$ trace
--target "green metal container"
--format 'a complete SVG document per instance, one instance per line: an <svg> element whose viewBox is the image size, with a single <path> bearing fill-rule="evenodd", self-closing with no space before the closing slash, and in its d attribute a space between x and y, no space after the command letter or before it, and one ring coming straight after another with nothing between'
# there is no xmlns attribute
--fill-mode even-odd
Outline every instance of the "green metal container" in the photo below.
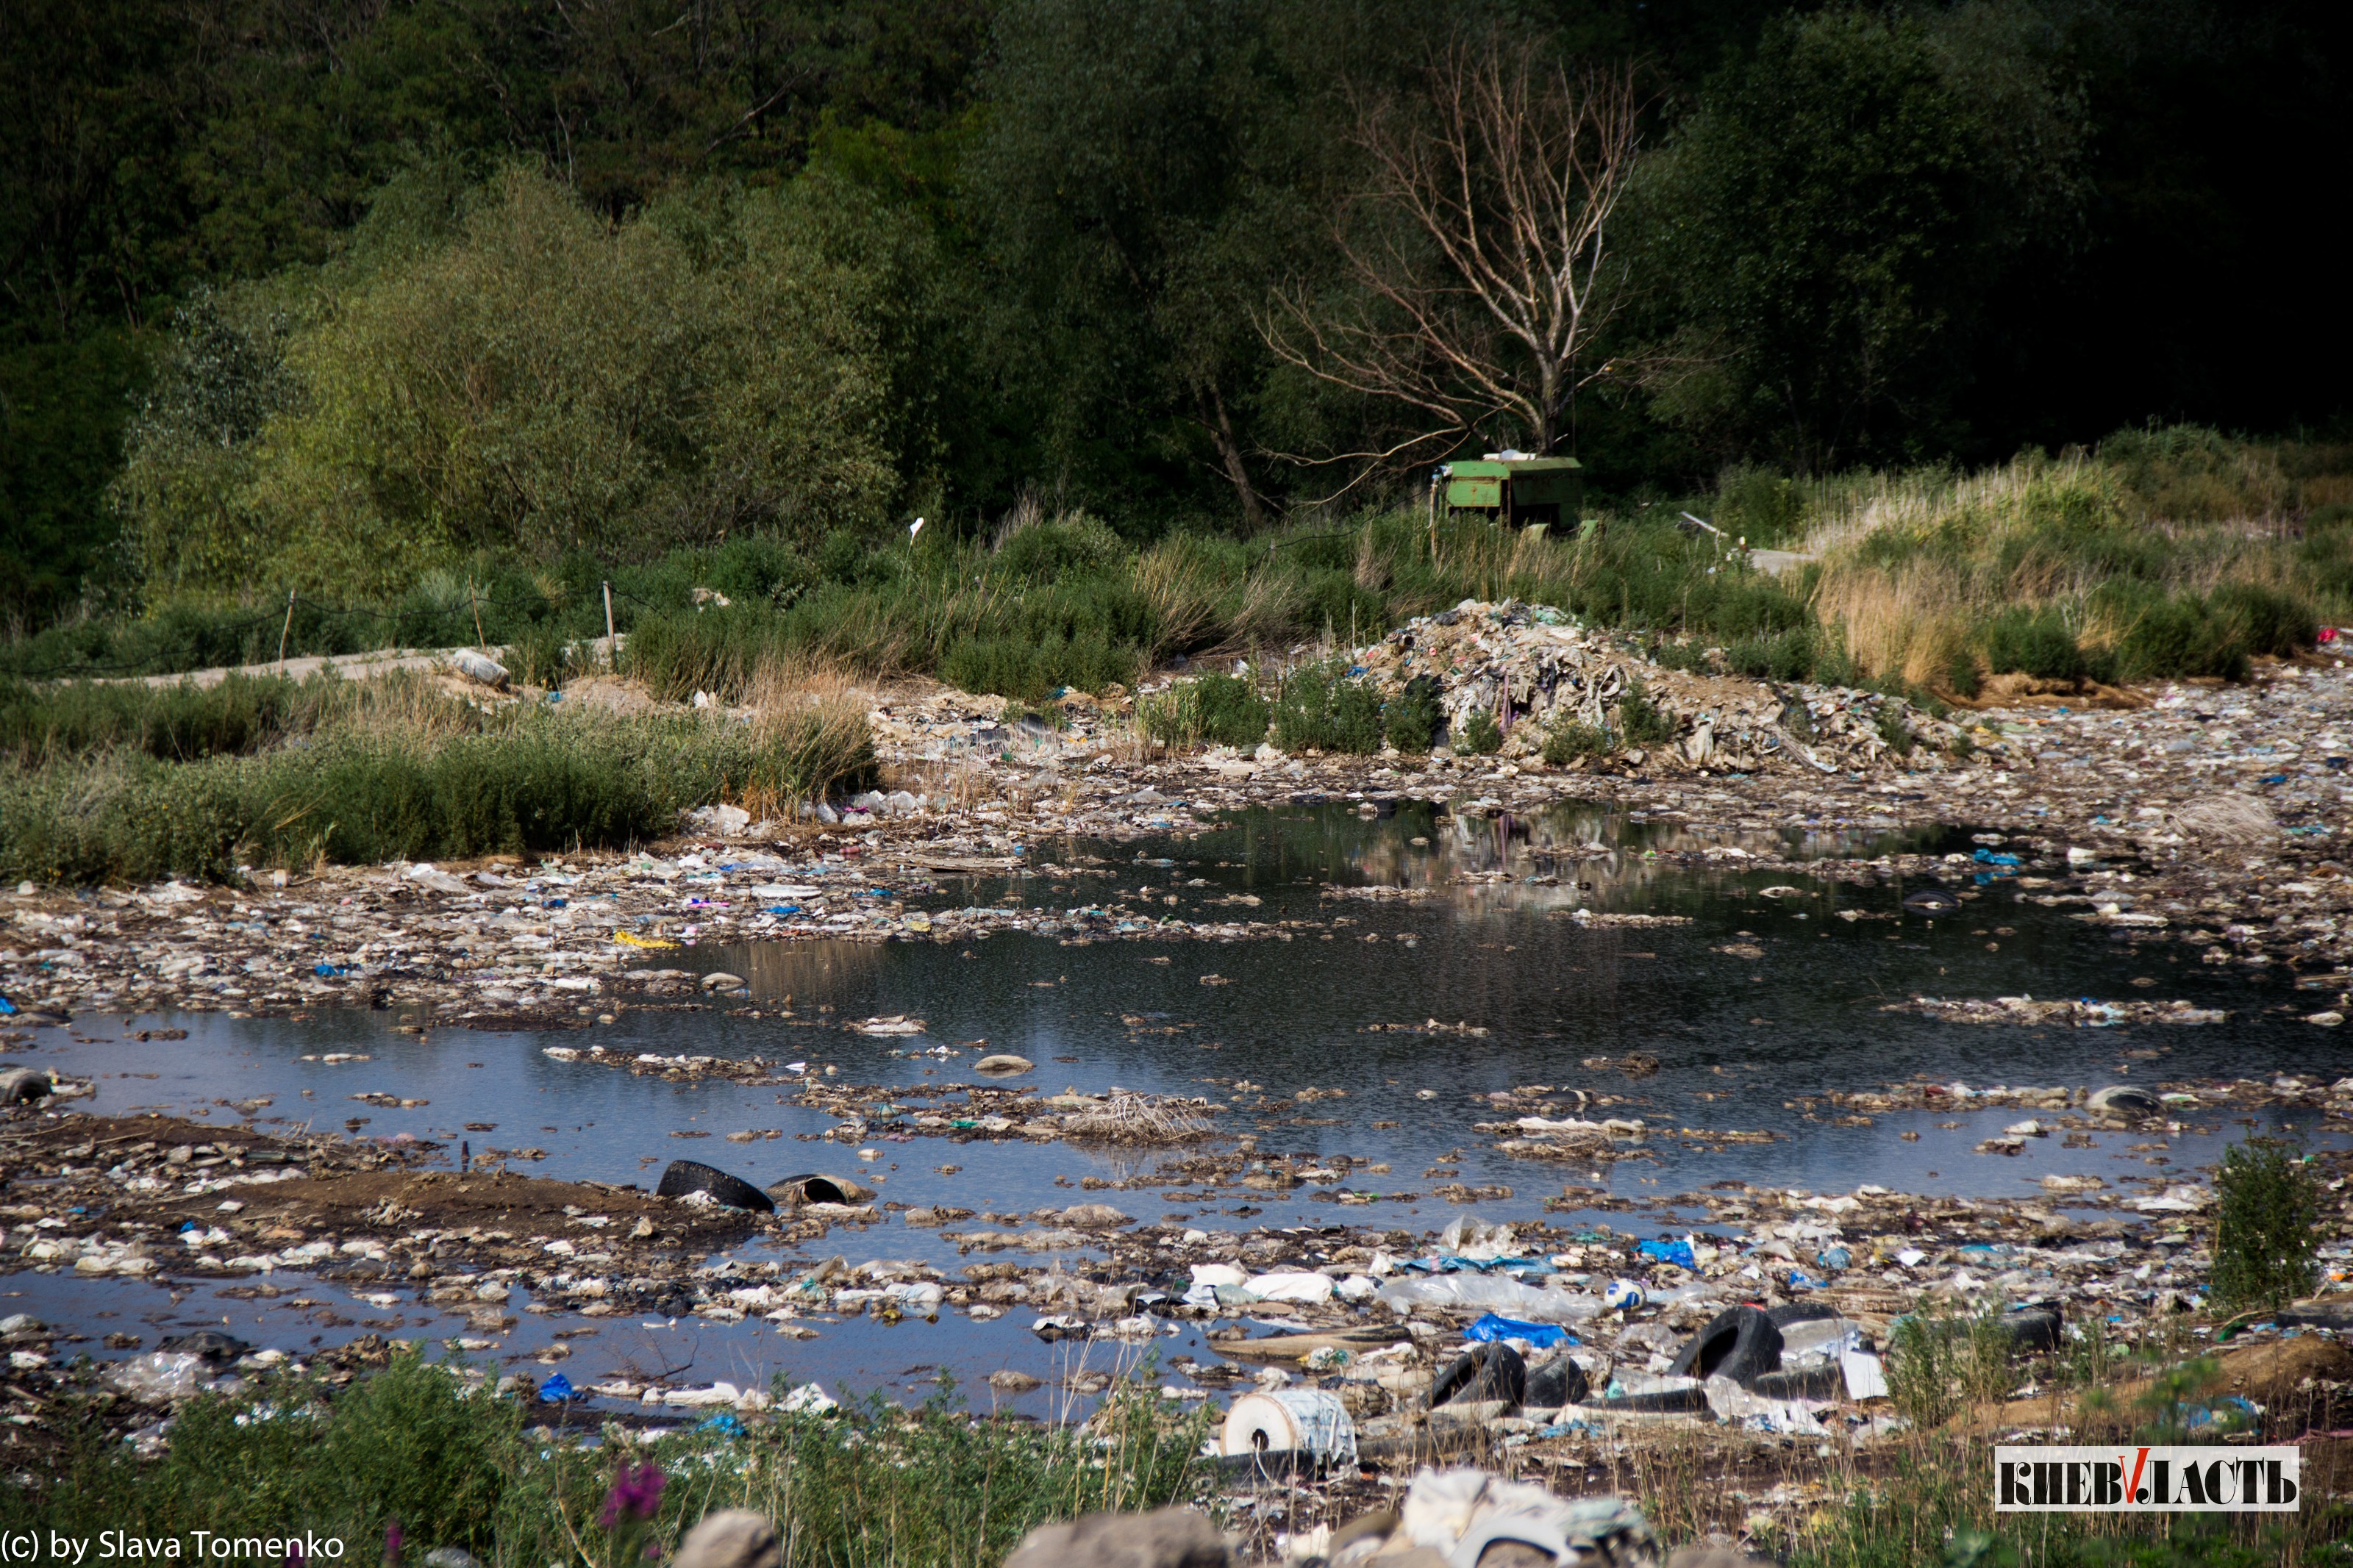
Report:
<svg viewBox="0 0 2353 1568"><path fill-rule="evenodd" d="M1498 521L1518 524L1556 524L1577 521L1582 504L1581 466L1575 458L1459 460L1441 466L1438 471L1440 504L1450 510L1491 511Z"/></svg>

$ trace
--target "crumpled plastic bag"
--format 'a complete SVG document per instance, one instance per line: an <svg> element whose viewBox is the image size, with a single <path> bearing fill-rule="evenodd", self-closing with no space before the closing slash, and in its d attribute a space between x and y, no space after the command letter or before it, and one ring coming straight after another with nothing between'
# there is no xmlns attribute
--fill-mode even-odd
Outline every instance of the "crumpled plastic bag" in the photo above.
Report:
<svg viewBox="0 0 2353 1568"><path fill-rule="evenodd" d="M187 1399L210 1387L212 1380L204 1358L196 1353L153 1351L127 1358L108 1373L108 1381L119 1390L147 1403L176 1402Z"/></svg>
<svg viewBox="0 0 2353 1568"><path fill-rule="evenodd" d="M1614 1495L1562 1500L1537 1484L1509 1481L1483 1471L1465 1468L1441 1471L1425 1468L1415 1477L1399 1509L1398 1532L1413 1544L1440 1552L1454 1568L1474 1568L1481 1555L1497 1541L1522 1542L1546 1552L1561 1565L1604 1562L1625 1568L1658 1563L1658 1541L1634 1505Z"/></svg>

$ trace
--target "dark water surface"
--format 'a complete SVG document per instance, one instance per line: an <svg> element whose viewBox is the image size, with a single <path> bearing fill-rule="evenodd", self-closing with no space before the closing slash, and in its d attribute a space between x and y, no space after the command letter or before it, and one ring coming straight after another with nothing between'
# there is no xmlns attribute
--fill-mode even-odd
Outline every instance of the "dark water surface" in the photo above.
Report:
<svg viewBox="0 0 2353 1568"><path fill-rule="evenodd" d="M1532 819L1453 817L1409 802L1387 817L1331 805L1250 812L1198 837L1137 844L1042 843L1029 858L1078 873L946 880L937 906L1118 907L1192 920L1346 921L1278 942L1111 941L1077 945L1013 933L966 942L698 946L672 962L746 975L759 1016L624 1010L616 1025L551 1035L394 1034L386 1014L281 1020L180 1016L187 1040L47 1044L28 1060L98 1081L94 1112L146 1107L231 1119L228 1101L274 1097L263 1117L364 1130L546 1153L512 1168L554 1177L648 1183L670 1157L703 1158L763 1184L808 1169L854 1172L892 1201L1015 1212L1079 1201L1081 1178L1148 1173L1157 1157L1012 1142L874 1141L856 1149L804 1140L836 1119L723 1080L671 1085L543 1055L548 1043L807 1061L843 1083L913 1087L968 1080L979 1055L1008 1050L1033 1059L1040 1090L1128 1089L1287 1104L1220 1114L1222 1131L1256 1133L1262 1153L1343 1154L1391 1166L1349 1186L1419 1196L1343 1208L1293 1193L1173 1206L1149 1188L1094 1194L1145 1222L1173 1217L1207 1230L1341 1223L1432 1230L1457 1214L1530 1219L1568 1183L1645 1202L1729 1179L1834 1193L1871 1182L1905 1191L2020 1197L2052 1172L2192 1176L2240 1127L2175 1136L2162 1155L2126 1151L2138 1137L2098 1133L2088 1150L2036 1139L2015 1159L1970 1152L2022 1110L1881 1114L1862 1127L1809 1119L1789 1101L1926 1076L1980 1087L2353 1072L2353 1041L2303 1024L2289 986L2218 973L2173 942L2135 949L1994 880L1947 919L1900 913L1901 886L1858 888L1722 859L1694 868L1661 853L1712 847L1791 858L1968 851L1967 834L1709 834L1567 806ZM699 1377L759 1381L763 1368L860 1388L923 1384L942 1365L966 1375L1011 1363L1045 1374L1080 1352L1040 1345L1019 1309L997 1324L845 1321L802 1343L765 1330L607 1321L565 1370L674 1363L691 1342ZM1664 1127L1779 1132L1775 1142L1706 1153L1653 1136L1655 1158L1588 1168L1506 1158L1472 1123L1505 1115L1477 1097L1533 1083L1623 1099L1602 1112ZM2018 994L2187 1000L2232 1010L2221 1026L2040 1029L1954 1025L1880 1009L1905 997ZM165 1302L156 1285L21 1274L0 1280L0 1307L99 1331L95 1314ZM949 1241L892 1219L805 1252L965 1263ZM402 1307L361 1306L437 1335L459 1331L401 1289ZM894 1013L925 1020L923 1036L870 1038L844 1023ZM1510 1186L1514 1195L1461 1207L1429 1194L1440 1182ZM1687 916L1688 925L1580 925L1575 911ZM211 1321L274 1322L261 1303L215 1301ZM1433 889L1413 900L1333 896L1366 885ZM1640 1054L1659 1066L1640 1079L1583 1060ZM504 1352L543 1344L547 1321L526 1316ZM353 1104L359 1091L428 1100L409 1111ZM1372 1030L1435 1021L1483 1034ZM302 1062L331 1051L366 1053L368 1062ZM720 1136L753 1128L784 1134L746 1144ZM1059 1395L1050 1387L1020 1403L1045 1415ZM1204 1353L1191 1331L1159 1344ZM1901 918L1841 920L1841 908Z"/></svg>

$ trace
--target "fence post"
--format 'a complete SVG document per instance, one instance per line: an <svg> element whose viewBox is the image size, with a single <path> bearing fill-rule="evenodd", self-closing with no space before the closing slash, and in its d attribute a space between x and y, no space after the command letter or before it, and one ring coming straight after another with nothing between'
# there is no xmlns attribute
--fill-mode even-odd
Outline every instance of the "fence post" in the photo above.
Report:
<svg viewBox="0 0 2353 1568"><path fill-rule="evenodd" d="M283 677L288 639L290 633L290 623L296 602L296 592L290 588L288 605L284 623L281 628L281 637L278 655L278 673Z"/></svg>
<svg viewBox="0 0 2353 1568"><path fill-rule="evenodd" d="M607 628L607 651L608 669L617 670L617 648L610 584L608 580L603 583L603 595L605 616Z"/></svg>

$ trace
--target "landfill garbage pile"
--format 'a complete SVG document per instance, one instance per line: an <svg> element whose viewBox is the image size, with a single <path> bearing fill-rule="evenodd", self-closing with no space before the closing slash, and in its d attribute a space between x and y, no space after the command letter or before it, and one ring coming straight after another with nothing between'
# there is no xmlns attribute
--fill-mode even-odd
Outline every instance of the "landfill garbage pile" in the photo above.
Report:
<svg viewBox="0 0 2353 1568"><path fill-rule="evenodd" d="M1569 722L1617 732L1620 705L1638 691L1672 724L1673 738L1660 748L1623 747L1637 764L1653 760L1749 772L1768 768L1801 768L1822 773L1892 765L1936 766L1962 731L1896 697L1842 687L1770 683L1742 677L1689 673L1657 664L1623 636L1585 628L1548 606L1466 600L1451 609L1408 622L1381 642L1353 654L1353 665L1396 689L1424 677L1438 682L1440 705L1459 736L1475 711L1493 716L1504 732L1502 756L1519 759L1539 755L1551 731Z"/></svg>
<svg viewBox="0 0 2353 1568"><path fill-rule="evenodd" d="M2221 1024L2229 1016L2226 1010L2199 1006L2186 1000L2101 1002L2091 998L2039 1000L2024 994L1983 1000L1916 997L1883 1005L1882 1011L1908 1013L1956 1023L2038 1026L2104 1027L2152 1024L2185 1026Z"/></svg>

